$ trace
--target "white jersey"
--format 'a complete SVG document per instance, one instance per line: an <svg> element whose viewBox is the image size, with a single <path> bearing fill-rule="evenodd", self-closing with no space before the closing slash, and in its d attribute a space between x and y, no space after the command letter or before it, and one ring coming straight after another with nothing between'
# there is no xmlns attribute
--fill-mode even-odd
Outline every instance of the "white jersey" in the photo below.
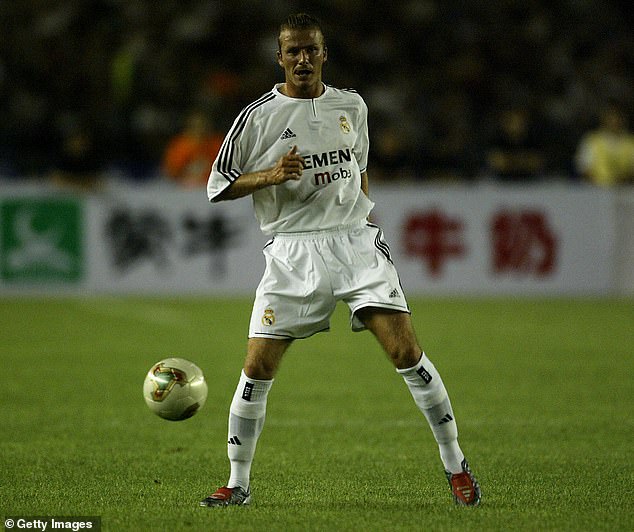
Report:
<svg viewBox="0 0 634 532"><path fill-rule="evenodd" d="M213 199L243 174L269 169L296 144L305 164L301 178L261 189L252 194L255 213L264 234L317 231L355 223L366 219L374 205L361 190L361 173L366 171L368 152L367 105L356 92L326 86L322 95L314 99L291 98L282 94L277 84L272 90L245 108L236 119L226 137L210 174L207 190L209 199Z"/></svg>

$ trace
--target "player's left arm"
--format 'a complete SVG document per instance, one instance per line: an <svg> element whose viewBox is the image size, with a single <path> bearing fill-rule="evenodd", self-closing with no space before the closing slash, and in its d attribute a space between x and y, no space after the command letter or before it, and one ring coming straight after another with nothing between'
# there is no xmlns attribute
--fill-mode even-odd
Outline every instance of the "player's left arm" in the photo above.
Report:
<svg viewBox="0 0 634 532"><path fill-rule="evenodd" d="M369 198L369 182L368 178L367 171L361 173L361 189L368 198Z"/></svg>
<svg viewBox="0 0 634 532"><path fill-rule="evenodd" d="M360 187L362 191L366 196L369 200L369 181L367 171L365 171L361 173L361 185ZM367 221L371 223L373 222L371 214L367 217Z"/></svg>
<svg viewBox="0 0 634 532"><path fill-rule="evenodd" d="M357 100L356 125L357 135L353 149L356 158L361 172L361 182L360 187L364 194L369 198L369 181L367 172L367 168L369 151L369 138L367 118L368 109L365 103L361 97L357 95Z"/></svg>

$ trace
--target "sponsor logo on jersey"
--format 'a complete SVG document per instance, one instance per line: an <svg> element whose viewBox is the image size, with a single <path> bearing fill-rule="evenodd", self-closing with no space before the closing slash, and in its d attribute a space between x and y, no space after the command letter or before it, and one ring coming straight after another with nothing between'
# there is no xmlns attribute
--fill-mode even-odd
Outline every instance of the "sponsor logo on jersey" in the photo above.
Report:
<svg viewBox="0 0 634 532"><path fill-rule="evenodd" d="M314 169L326 166L331 166L347 162L351 162L352 158L352 153L349 147L344 149L333 150L317 154L311 154L303 156L304 162L304 169Z"/></svg>
<svg viewBox="0 0 634 532"><path fill-rule="evenodd" d="M304 162L304 168L309 170L338 165L351 162L352 160L352 153L350 148L326 151L318 154L310 154L303 156ZM353 177L352 169L341 166L337 169L315 173L312 181L315 186L320 186L329 184L340 179L349 179Z"/></svg>
<svg viewBox="0 0 634 532"><path fill-rule="evenodd" d="M341 179L350 179L352 176L352 171L343 167L333 172L324 171L315 173L314 178L314 186L326 185L334 181Z"/></svg>

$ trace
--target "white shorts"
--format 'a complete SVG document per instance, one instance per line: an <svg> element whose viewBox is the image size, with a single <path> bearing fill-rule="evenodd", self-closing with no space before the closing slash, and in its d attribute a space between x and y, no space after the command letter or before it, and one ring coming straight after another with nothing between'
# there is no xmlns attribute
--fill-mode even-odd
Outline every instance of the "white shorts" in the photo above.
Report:
<svg viewBox="0 0 634 532"><path fill-rule="evenodd" d="M331 316L338 301L344 301L350 309L352 330L363 330L364 326L355 315L358 310L369 306L410 313L395 267L390 257L390 251L380 228L364 221L360 224L323 231L304 233L285 233L276 235L264 248L266 267L263 277L257 289L250 322L249 337L276 338L304 338L329 329Z"/></svg>

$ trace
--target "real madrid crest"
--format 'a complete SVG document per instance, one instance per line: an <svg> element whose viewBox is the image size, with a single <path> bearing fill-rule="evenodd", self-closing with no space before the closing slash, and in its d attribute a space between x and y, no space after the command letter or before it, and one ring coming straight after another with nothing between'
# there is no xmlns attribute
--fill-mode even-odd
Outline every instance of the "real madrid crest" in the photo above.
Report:
<svg viewBox="0 0 634 532"><path fill-rule="evenodd" d="M264 311L262 318L262 324L265 326L272 326L275 322L275 317L274 310L270 308L266 308Z"/></svg>
<svg viewBox="0 0 634 532"><path fill-rule="evenodd" d="M340 128L344 134L347 134L351 132L351 127L347 120L346 116L342 114L339 118L339 122Z"/></svg>

